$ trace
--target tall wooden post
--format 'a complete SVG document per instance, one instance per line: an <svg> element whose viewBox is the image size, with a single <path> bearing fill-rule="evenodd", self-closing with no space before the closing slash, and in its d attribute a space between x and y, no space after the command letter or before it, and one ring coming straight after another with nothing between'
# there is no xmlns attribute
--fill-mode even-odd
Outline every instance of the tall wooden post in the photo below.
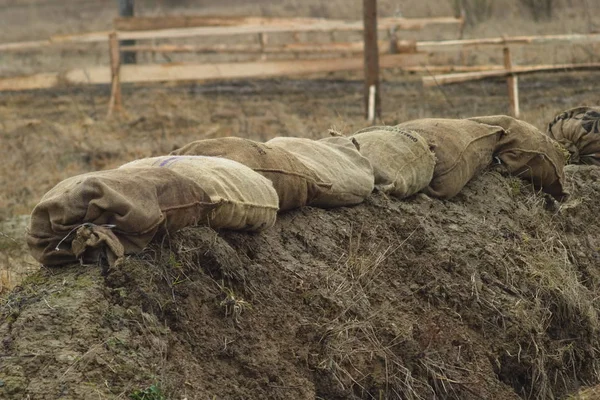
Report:
<svg viewBox="0 0 600 400"><path fill-rule="evenodd" d="M134 17L134 0L118 0L119 10L119 15L122 17ZM121 58L124 64L135 64L137 58L135 52L124 52L121 54ZM134 46L136 41L132 40L125 40L120 42L120 46Z"/></svg>
<svg viewBox="0 0 600 400"><path fill-rule="evenodd" d="M381 117L381 105L379 85L379 57L377 27L377 5L376 0L363 0L364 43L364 70L365 80L364 91L365 117L369 119L369 108L374 109L377 117ZM369 107L369 98L374 99L375 104ZM369 93L374 90L375 92L374 97ZM373 85L374 89L370 89Z"/></svg>
<svg viewBox="0 0 600 400"><path fill-rule="evenodd" d="M519 118L520 114L519 104L518 83L518 78L515 74L510 74L507 78L508 91L510 106L510 114L516 118ZM512 71L512 59L509 47L504 47L503 51L504 59L504 65L507 71Z"/></svg>
<svg viewBox="0 0 600 400"><path fill-rule="evenodd" d="M116 33L112 32L109 36L109 52L111 68L111 93L108 110L108 117L112 116L114 111L121 112L122 102L120 79L120 59L119 44Z"/></svg>

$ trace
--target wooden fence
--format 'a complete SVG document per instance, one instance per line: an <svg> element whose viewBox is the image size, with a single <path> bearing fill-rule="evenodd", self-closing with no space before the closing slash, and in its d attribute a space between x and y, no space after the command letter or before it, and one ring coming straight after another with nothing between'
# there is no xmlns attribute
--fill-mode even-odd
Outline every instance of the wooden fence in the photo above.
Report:
<svg viewBox="0 0 600 400"><path fill-rule="evenodd" d="M425 87L442 85L491 78L506 77L507 81L511 116L519 117L520 113L518 87L518 75L542 72L558 72L562 71L600 69L600 63L557 64L547 65L515 66L512 61L511 46L535 45L544 44L566 44L570 45L577 44L587 44L600 42L600 33L593 34L574 34L504 37L463 40L453 40L433 42L422 42L417 44L417 50L452 50L486 46L501 46L503 53L503 68L484 71L471 71L440 75L433 75L421 78Z"/></svg>
<svg viewBox="0 0 600 400"><path fill-rule="evenodd" d="M145 17L119 18L114 21L115 31L65 35L54 35L46 40L0 44L0 52L26 52L47 47L109 42L110 67L88 67L53 73L42 73L29 76L0 79L0 91L50 88L65 84L110 84L112 93L109 105L109 113L119 109L121 104L121 83L248 78L253 78L326 72L359 70L363 69L363 42L335 43L299 43L299 34L305 32L359 32L363 30L363 22L310 18L217 17L193 16L172 16L168 17ZM389 40L379 43L383 53L378 64L383 68L417 67L426 63L427 54L414 52L414 44L396 40L393 32L405 30L419 30L428 25L456 25L461 32L465 22L462 18L443 17L439 18L384 18L379 20L379 30L388 31ZM261 55L258 61L227 63L121 65L121 55L133 52L172 53L240 53ZM138 44L131 46L119 46L121 40L142 40L171 39L233 35L256 35L257 41L256 45L217 45ZM294 35L294 43L269 44L269 34L286 33ZM318 54L330 58L310 59L297 59L308 54ZM268 60L268 55L288 56L296 59Z"/></svg>
<svg viewBox="0 0 600 400"><path fill-rule="evenodd" d="M79 44L108 42L111 65L75 69L66 71L0 79L0 91L53 88L63 84L111 84L110 112L120 109L121 102L120 83L255 78L339 71L363 70L363 42L345 42L313 43L300 42L297 35L302 32L314 32L363 31L362 21L350 21L308 18L218 17L192 16L173 16L168 17L145 17L119 18L114 21L115 31L67 35L54 35L46 40L0 44L0 52L26 52L34 49ZM380 55L379 62L381 68L399 68L407 71L428 72L422 79L425 87L481 79L507 77L511 114L519 116L518 87L518 75L536 72L584 69L600 69L600 63L516 66L512 63L511 48L517 46L547 44L600 43L600 34L582 34L504 37L480 39L460 39L440 41L410 41L397 39L397 32L404 30L419 30L429 25L455 25L461 35L464 24L463 18L444 17L440 18L383 18L378 21L379 30L387 32L387 39L378 41ZM260 55L260 60L243 62L219 63L121 65L120 55L122 51L133 52L176 53L239 53ZM455 65L427 66L428 54L449 51L464 50L482 46L496 46L503 50L504 65L459 66ZM118 46L121 40L139 40L171 39L231 35L256 35L256 43L247 45L231 44L205 44L193 45L171 44L138 44L131 46ZM289 33L294 34L295 42L270 45L268 34ZM331 58L306 59L299 58L309 54L327 55ZM268 60L269 55L296 57L296 59Z"/></svg>
<svg viewBox="0 0 600 400"><path fill-rule="evenodd" d="M171 17L149 18L132 17L126 23L120 18L115 20L116 29L114 31L94 32L80 34L54 35L45 40L32 41L0 44L0 51L20 51L37 48L75 43L90 43L107 42L109 33L116 33L120 40L139 40L172 39L210 36L254 35L265 35L271 33L334 32L363 31L362 21L349 21L314 18L217 17ZM380 30L419 30L429 25L439 25L450 24L462 27L464 22L462 18L446 17L436 18L379 18L378 25ZM157 29L144 29L149 26L145 21L158 21L154 25ZM175 27L179 21L185 27ZM193 24L185 22L189 20L193 20ZM167 21L160 25L161 21Z"/></svg>

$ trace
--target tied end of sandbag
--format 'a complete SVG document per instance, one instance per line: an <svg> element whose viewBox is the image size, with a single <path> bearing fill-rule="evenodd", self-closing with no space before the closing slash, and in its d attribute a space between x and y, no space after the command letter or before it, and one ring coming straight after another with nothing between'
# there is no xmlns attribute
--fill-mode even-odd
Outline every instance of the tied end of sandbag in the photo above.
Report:
<svg viewBox="0 0 600 400"><path fill-rule="evenodd" d="M116 225L97 225L90 223L84 223L76 229L75 236L71 244L71 251L80 262L85 263L96 262L106 260L111 267L120 259L124 257L125 250L123 245L116 236L112 230Z"/></svg>

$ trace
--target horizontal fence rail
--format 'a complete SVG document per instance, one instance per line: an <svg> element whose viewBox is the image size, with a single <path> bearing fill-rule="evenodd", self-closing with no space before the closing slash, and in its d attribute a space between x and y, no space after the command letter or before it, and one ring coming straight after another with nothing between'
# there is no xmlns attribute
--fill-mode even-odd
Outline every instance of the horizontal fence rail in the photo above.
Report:
<svg viewBox="0 0 600 400"><path fill-rule="evenodd" d="M246 18L232 19L228 17L219 18L214 17L210 20L215 24L220 20L223 25L219 26L207 26L161 29L132 31L123 31L115 30L120 40L140 40L171 39L210 36L228 36L242 34L290 33L311 32L363 31L362 21L352 21L298 18ZM78 34L54 35L46 40L10 43L0 43L0 51L12 51L51 46L70 43L91 43L106 42L111 31ZM379 29L384 30L392 28L399 30L418 30L432 24L444 24L463 25L462 18L446 17L438 18L417 18L413 19L401 18L383 18L378 21Z"/></svg>

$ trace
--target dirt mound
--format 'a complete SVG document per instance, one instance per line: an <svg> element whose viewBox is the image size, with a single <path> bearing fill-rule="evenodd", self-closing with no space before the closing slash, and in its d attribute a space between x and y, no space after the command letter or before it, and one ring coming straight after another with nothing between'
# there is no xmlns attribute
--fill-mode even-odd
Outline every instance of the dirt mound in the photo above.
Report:
<svg viewBox="0 0 600 400"><path fill-rule="evenodd" d="M576 391L581 385L599 383L598 294L600 275L598 271L600 168L579 166L566 168L572 199L562 205L533 191L519 180L492 170L471 181L457 197L446 202L419 195L403 202L376 193L360 206L325 210L308 207L281 215L274 228L260 234L216 232L208 228L187 229L107 271L95 266L75 266L42 270L2 299L0 397L8 399L101 398L163 398L176 399L237 398L252 399L453 398L462 399L559 398Z"/></svg>

